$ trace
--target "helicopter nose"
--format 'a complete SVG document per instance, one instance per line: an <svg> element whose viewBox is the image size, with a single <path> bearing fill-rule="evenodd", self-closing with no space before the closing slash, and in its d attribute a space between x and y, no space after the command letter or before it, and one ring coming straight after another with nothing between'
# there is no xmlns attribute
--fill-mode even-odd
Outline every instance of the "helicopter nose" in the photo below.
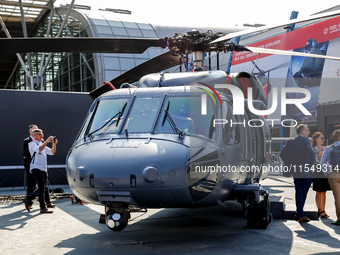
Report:
<svg viewBox="0 0 340 255"><path fill-rule="evenodd" d="M182 143L160 139L134 139L130 138L127 140L121 139L117 139L109 143L103 140L80 146L73 150L68 159L69 174L67 178L76 192L82 193L93 200L96 199L100 203L115 202L136 203L142 206L151 206L158 207L163 204L171 205L188 203L191 198L188 192L187 163L190 156L189 148Z"/></svg>

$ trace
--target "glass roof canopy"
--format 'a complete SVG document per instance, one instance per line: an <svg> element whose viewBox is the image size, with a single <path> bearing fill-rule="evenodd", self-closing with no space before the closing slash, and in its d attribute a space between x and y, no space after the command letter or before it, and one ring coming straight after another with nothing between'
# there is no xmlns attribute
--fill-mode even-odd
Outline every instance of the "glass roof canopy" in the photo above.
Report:
<svg viewBox="0 0 340 255"><path fill-rule="evenodd" d="M51 9L55 0L22 0L22 4L26 23L27 22L33 22L39 20L39 19L46 9ZM21 21L21 17L20 2L18 1L0 1L0 15L2 18L4 22L16 22Z"/></svg>
<svg viewBox="0 0 340 255"><path fill-rule="evenodd" d="M4 23L5 28L1 25L0 28L0 37L4 38L8 35L3 31L6 28L9 33L11 37L22 37L26 34L29 36L34 29L44 17L53 7L56 0L5 0L0 0L0 17ZM11 55L3 54L0 53L0 89L6 88L8 86L12 86L11 83L15 68L18 62L18 58L15 54ZM23 27L22 21L21 6L23 11L23 17L25 17L25 27Z"/></svg>

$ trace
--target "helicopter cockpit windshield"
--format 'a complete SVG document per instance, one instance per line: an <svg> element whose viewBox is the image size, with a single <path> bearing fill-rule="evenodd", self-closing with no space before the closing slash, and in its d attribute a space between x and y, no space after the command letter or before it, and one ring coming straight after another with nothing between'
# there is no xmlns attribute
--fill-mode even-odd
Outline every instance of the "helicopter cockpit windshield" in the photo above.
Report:
<svg viewBox="0 0 340 255"><path fill-rule="evenodd" d="M130 133L151 133L153 125L158 112L160 103L161 101L161 97L137 97L133 104L132 108L127 119L124 129L125 129Z"/></svg>
<svg viewBox="0 0 340 255"><path fill-rule="evenodd" d="M201 113L201 98L196 96L167 96L164 101L164 96L145 96L147 97L126 98L106 98L98 101L88 115L87 119L84 124L83 130L79 137L84 134L88 136L106 133L111 133L116 134L121 130L126 130L127 134L140 133L168 133L170 134L182 132L182 134L187 135L193 134L203 136L215 140L214 131L212 125L214 117L214 110L213 103L207 100L207 112L203 116Z"/></svg>
<svg viewBox="0 0 340 255"><path fill-rule="evenodd" d="M194 134L203 136L209 138L213 140L215 139L214 133L214 129L212 126L212 122L214 118L214 110L212 102L208 98L207 103L207 110L206 114L202 115L201 112L201 98L196 96L183 96L181 97L168 97L162 109L161 115L156 127L155 132L166 133L171 133L176 132L171 126L171 122L167 121L163 122L166 112L170 115L173 122L179 130L180 130L185 134Z"/></svg>
<svg viewBox="0 0 340 255"><path fill-rule="evenodd" d="M86 134L89 135L96 133L96 132L101 133L109 132L113 133L117 133L120 127L120 126L124 119L127 111L127 106L131 99L124 99L120 99L110 100L102 100L98 101L93 111L89 114L88 118L89 122Z"/></svg>

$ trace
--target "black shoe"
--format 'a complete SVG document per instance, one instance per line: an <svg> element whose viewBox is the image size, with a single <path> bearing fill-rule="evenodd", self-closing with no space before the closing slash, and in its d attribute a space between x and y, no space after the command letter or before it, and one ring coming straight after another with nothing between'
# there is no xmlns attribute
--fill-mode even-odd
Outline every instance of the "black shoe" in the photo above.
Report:
<svg viewBox="0 0 340 255"><path fill-rule="evenodd" d="M329 216L325 213L325 211L318 212L318 216L322 218L329 218ZM324 212L325 214L323 214ZM323 214L323 215L322 214Z"/></svg>
<svg viewBox="0 0 340 255"><path fill-rule="evenodd" d="M24 205L25 203L25 209L26 207L27 211L31 211L30 210L31 203L25 198L24 200L23 198Z"/></svg>

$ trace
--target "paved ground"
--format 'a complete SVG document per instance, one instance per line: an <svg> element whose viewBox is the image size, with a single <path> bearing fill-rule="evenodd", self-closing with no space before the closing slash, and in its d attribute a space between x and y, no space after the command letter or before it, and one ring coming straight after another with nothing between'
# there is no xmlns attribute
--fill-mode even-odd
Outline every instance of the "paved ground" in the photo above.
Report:
<svg viewBox="0 0 340 255"><path fill-rule="evenodd" d="M37 201L30 213L26 211L22 202L0 203L0 253L5 255L20 254L30 255L43 254L53 255L58 254L156 254L271 254L340 254L340 227L331 225L332 220L336 219L332 193L327 192L327 213L331 216L330 219L315 220L301 225L295 221L275 219L272 225L266 230L255 230L246 228L246 220L240 216L241 207L236 202L227 202L227 209L221 206L199 209L176 209L150 210L146 213L133 213L128 227L123 232L114 232L108 229L105 224L99 224L99 214L104 212L102 206L76 204L72 205L69 199L60 199L55 201L57 207L52 215L40 215ZM261 184L268 188L271 195L282 195L286 197L286 203L294 205L294 190L291 178L271 176ZM307 199L307 206L314 207L315 192L311 190ZM11 194L21 194L24 190L16 189ZM8 194L11 190L1 190L0 195Z"/></svg>

